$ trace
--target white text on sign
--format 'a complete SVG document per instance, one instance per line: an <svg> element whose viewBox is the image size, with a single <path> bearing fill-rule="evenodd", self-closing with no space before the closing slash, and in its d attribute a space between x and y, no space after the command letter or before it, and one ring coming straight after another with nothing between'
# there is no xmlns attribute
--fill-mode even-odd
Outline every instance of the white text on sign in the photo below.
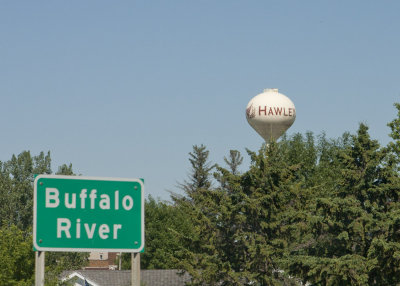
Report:
<svg viewBox="0 0 400 286"><path fill-rule="evenodd" d="M89 196L87 189L82 189L78 197L79 202L78 206L82 209L90 209L94 210L97 206L103 210L107 210L111 209L111 197L107 194L102 194L98 197L96 189L91 189ZM83 223L84 233L88 239L93 239L95 232L102 239L107 239L109 238L118 239L118 230L122 229L122 224L113 224L111 228L106 224L102 224L97 227L97 223ZM45 188L45 208L55 208L59 207L61 202L60 193L57 188ZM119 210L121 205L124 210L128 211L132 209L134 204L133 198L129 195L125 195L120 202L119 190L115 190L113 196L114 201L113 210ZM66 218L57 218L57 238L63 238L61 237L71 238L71 228L72 224L70 219ZM63 202L65 207L69 209L77 209L77 193L65 193ZM75 224L75 238L81 239L82 227L81 219L77 217ZM89 204L85 204L87 200Z"/></svg>

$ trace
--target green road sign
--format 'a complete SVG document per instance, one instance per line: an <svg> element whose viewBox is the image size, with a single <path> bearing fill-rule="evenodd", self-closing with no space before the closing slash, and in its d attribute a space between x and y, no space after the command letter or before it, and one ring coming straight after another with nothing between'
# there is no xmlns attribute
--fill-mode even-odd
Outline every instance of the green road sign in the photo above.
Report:
<svg viewBox="0 0 400 286"><path fill-rule="evenodd" d="M40 175L35 178L34 185L34 205L33 242L35 249L41 251L66 251L87 252L91 251L118 252L140 252L144 247L144 187L141 179L125 179L69 176L47 175Z"/></svg>

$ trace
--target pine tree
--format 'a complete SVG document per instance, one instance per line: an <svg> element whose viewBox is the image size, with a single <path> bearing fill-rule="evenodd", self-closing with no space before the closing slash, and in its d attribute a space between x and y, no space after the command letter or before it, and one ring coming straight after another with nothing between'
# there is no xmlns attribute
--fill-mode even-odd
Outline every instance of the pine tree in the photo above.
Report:
<svg viewBox="0 0 400 286"><path fill-rule="evenodd" d="M225 157L224 158L225 163L229 166L230 170L230 172L234 175L235 175L239 174L238 167L242 164L243 160L243 158L238 150L230 150L229 159Z"/></svg>
<svg viewBox="0 0 400 286"><path fill-rule="evenodd" d="M293 198L291 190L291 181L294 169L287 165L281 152L277 152L278 146L273 142L269 147L264 146L259 153L249 152L252 162L251 169L243 174L236 174L224 168L218 167L218 180L223 182L220 188L211 190L207 189L198 189L194 206L189 208L196 235L188 239L191 246L187 250L180 265L193 276L192 285L281 285L284 279L279 264L286 245L286 238L291 236L290 215L283 215L291 208L290 203Z"/></svg>
<svg viewBox="0 0 400 286"><path fill-rule="evenodd" d="M217 165L215 165L215 166L218 171L219 172L214 172L214 177L219 183L222 189L223 188L229 188L229 184L227 184L227 177L231 175L234 177L236 176L239 177L240 173L238 169L241 164L242 164L243 160L243 158L240 152L236 150L230 150L229 154L229 158L225 157L224 156L224 161L228 166L229 170L226 170Z"/></svg>
<svg viewBox="0 0 400 286"><path fill-rule="evenodd" d="M193 151L189 153L190 158L189 159L191 166L191 172L189 175L189 181L185 180L184 183L179 184L179 187L184 191L188 198L192 198L193 194L197 191L201 189L209 189L211 186L211 182L210 178L211 174L211 171L215 166L211 164L208 160L209 152L203 144L199 146L194 144Z"/></svg>
<svg viewBox="0 0 400 286"><path fill-rule="evenodd" d="M186 182L187 198L183 198L176 204L188 216L193 227L193 233L182 238L183 251L178 262L181 267L190 273L193 278L192 285L277 285L296 284L296 277L313 285L396 285L400 283L400 183L399 172L400 121L396 118L389 125L392 129L391 137L395 140L384 148L375 140L371 139L366 125L361 124L355 135L345 134L337 140L328 140L323 133L316 142L312 133L296 134L290 138L285 137L278 143L266 144L258 153L247 151L252 161L249 170L241 174L233 167L239 156L232 153L230 159L224 158L227 169L217 166L214 176L219 183L218 187L195 188ZM398 109L400 119L400 105L395 105Z"/></svg>
<svg viewBox="0 0 400 286"><path fill-rule="evenodd" d="M400 161L400 103L395 103L394 105L398 111L397 116L394 120L389 123L388 124L388 125L391 129L391 133L389 134L390 136L394 141L389 144L389 146L392 150L397 156L397 157Z"/></svg>
<svg viewBox="0 0 400 286"><path fill-rule="evenodd" d="M400 103L394 104L398 111L397 118L388 124L392 131L390 135L394 141L389 143L387 148L384 149L385 153L385 160L382 165L380 177L377 183L379 182L379 186L376 191L372 194L377 202L374 206L375 209L382 210L383 214L379 218L380 225L379 226L380 230L374 238L368 251L368 259L373 263L370 263L370 276L369 283L377 285L396 285L400 283L400 237L399 233L400 225L400 179L399 174L400 152Z"/></svg>
<svg viewBox="0 0 400 286"><path fill-rule="evenodd" d="M189 160L192 167L188 180L178 186L185 192L184 196L173 194L172 197L175 207L185 214L193 228L192 232L187 235L178 235L182 248L173 260L178 266L190 273L193 279L193 285L201 285L205 279L211 282L214 278L207 279L215 269L215 264L212 263L215 247L213 243L217 235L214 230L216 214L215 201L212 199L215 194L211 189L211 171L215 166L208 161L209 152L203 144L199 146L195 145L192 152L189 153Z"/></svg>
<svg viewBox="0 0 400 286"><path fill-rule="evenodd" d="M289 268L291 274L296 275L309 282L324 285L392 285L396 278L380 272L384 267L382 259L377 257L376 245L383 245L389 226L387 218L389 207L388 202L392 201L394 192L392 191L394 178L393 164L387 164L387 149L381 148L376 140L370 139L367 126L361 124L356 135L351 137L351 144L340 153L339 159L341 166L341 176L337 183L328 193L315 199L315 203L311 205L309 217L311 236L308 244L300 245L292 250Z"/></svg>

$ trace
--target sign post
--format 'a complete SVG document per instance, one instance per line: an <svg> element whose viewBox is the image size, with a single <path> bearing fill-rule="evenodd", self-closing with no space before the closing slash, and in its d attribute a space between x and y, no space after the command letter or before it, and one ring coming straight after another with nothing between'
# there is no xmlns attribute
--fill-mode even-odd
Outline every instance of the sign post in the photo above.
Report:
<svg viewBox="0 0 400 286"><path fill-rule="evenodd" d="M35 286L43 286L44 284L45 263L45 252L40 251L36 251L35 254Z"/></svg>
<svg viewBox="0 0 400 286"><path fill-rule="evenodd" d="M131 256L131 286L140 286L140 253L132 253Z"/></svg>
<svg viewBox="0 0 400 286"><path fill-rule="evenodd" d="M137 253L143 250L144 246L144 187L142 179L131 179L46 175L40 175L35 178L34 185L34 210L33 233L33 243L35 250L44 255L44 251L89 252L93 251L102 252L126 252Z"/></svg>

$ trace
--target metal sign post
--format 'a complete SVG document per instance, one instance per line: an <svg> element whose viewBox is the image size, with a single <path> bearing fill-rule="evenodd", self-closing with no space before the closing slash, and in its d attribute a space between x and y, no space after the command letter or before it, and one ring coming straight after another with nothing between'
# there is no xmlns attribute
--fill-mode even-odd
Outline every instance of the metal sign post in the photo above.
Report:
<svg viewBox="0 0 400 286"><path fill-rule="evenodd" d="M141 271L140 264L140 253L132 253L131 256L131 286L140 286L140 269Z"/></svg>
<svg viewBox="0 0 400 286"><path fill-rule="evenodd" d="M45 266L45 252L41 251L35 251L35 286L44 286L44 282Z"/></svg>

